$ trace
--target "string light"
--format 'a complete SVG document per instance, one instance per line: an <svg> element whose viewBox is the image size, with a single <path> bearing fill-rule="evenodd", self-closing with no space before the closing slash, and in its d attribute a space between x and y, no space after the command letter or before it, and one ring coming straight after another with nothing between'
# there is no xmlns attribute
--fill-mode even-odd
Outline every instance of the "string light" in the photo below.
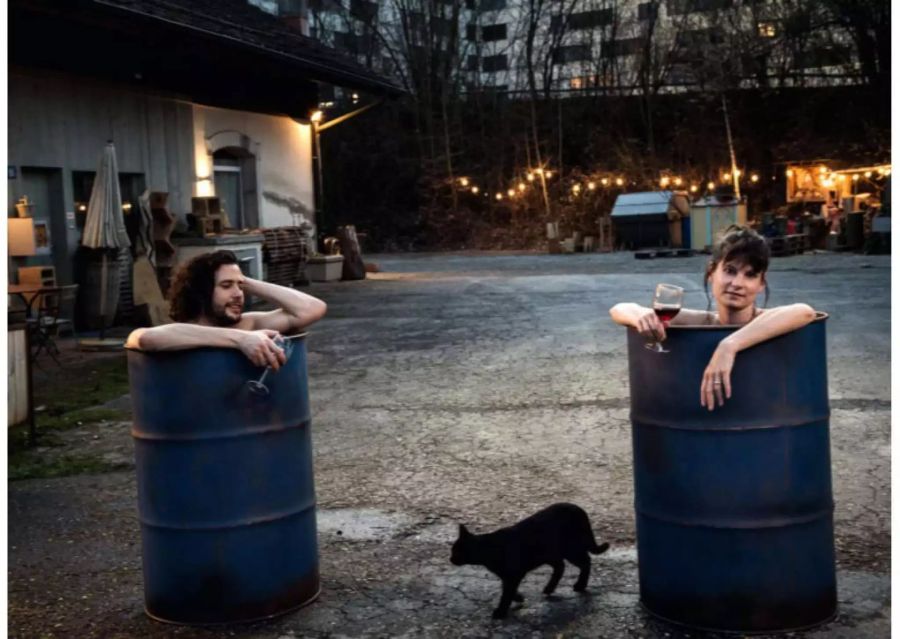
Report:
<svg viewBox="0 0 900 639"><path fill-rule="evenodd" d="M526 187L525 183L520 182L518 185L519 190L521 191L525 191Z"/></svg>
<svg viewBox="0 0 900 639"><path fill-rule="evenodd" d="M604 177L604 178L601 179L601 183L603 186L607 186L609 183L609 179Z"/></svg>
<svg viewBox="0 0 900 639"><path fill-rule="evenodd" d="M532 181L535 179L533 173L529 172L526 177L528 181Z"/></svg>
<svg viewBox="0 0 900 639"><path fill-rule="evenodd" d="M596 186L595 182L592 181L587 184L588 189L592 191L595 190Z"/></svg>
<svg viewBox="0 0 900 639"><path fill-rule="evenodd" d="M674 181L674 184L677 186L681 186L682 184L682 180L680 177L676 177Z"/></svg>
<svg viewBox="0 0 900 639"><path fill-rule="evenodd" d="M751 182L755 183L758 182L759 178L760 177L756 174L752 174L750 178Z"/></svg>
<svg viewBox="0 0 900 639"><path fill-rule="evenodd" d="M725 173L723 176L723 181L726 182L730 181L731 179L731 173Z"/></svg>
<svg viewBox="0 0 900 639"><path fill-rule="evenodd" d="M580 184L577 184L577 183L572 186L572 192L577 195L580 192L581 188Z"/></svg>
<svg viewBox="0 0 900 639"><path fill-rule="evenodd" d="M867 171L864 173L864 177L868 179L869 178L871 178L872 174L872 172L871 171Z"/></svg>
<svg viewBox="0 0 900 639"><path fill-rule="evenodd" d="M621 178L616 178L615 182L617 186L621 186L624 184L624 180Z"/></svg>
<svg viewBox="0 0 900 639"><path fill-rule="evenodd" d="M715 188L715 183L711 181L707 183L707 189L711 191L712 190Z"/></svg>
<svg viewBox="0 0 900 639"><path fill-rule="evenodd" d="M515 191L514 189L510 189L507 191L507 195L511 198L515 196Z"/></svg>
<svg viewBox="0 0 900 639"><path fill-rule="evenodd" d="M544 174L547 179L549 179L553 176L553 172L548 170L545 170Z"/></svg>
<svg viewBox="0 0 900 639"><path fill-rule="evenodd" d="M666 187L669 183L669 178L667 177L662 177L660 180L660 186L662 187Z"/></svg>
<svg viewBox="0 0 900 639"><path fill-rule="evenodd" d="M466 187L470 186L469 185L469 181L468 178L464 177L462 177L461 179L460 177L460 182L461 186Z"/></svg>
<svg viewBox="0 0 900 639"><path fill-rule="evenodd" d="M695 193L698 191L698 187L696 184L692 184L690 187L690 192Z"/></svg>
<svg viewBox="0 0 900 639"><path fill-rule="evenodd" d="M735 169L734 173L735 177L740 178L740 177L742 174L741 170L737 169Z"/></svg>
<svg viewBox="0 0 900 639"><path fill-rule="evenodd" d="M828 172L828 170L826 166L823 165L819 167L819 172L820 174L824 174Z"/></svg>
<svg viewBox="0 0 900 639"><path fill-rule="evenodd" d="M785 172L785 175L788 177L792 177L794 174L793 170L789 169L788 168Z"/></svg>
<svg viewBox="0 0 900 639"><path fill-rule="evenodd" d="M479 192L479 187L477 186L472 186L471 191L473 194L477 195Z"/></svg>
<svg viewBox="0 0 900 639"><path fill-rule="evenodd" d="M497 192L495 196L495 199L498 200L498 201L503 199L503 194L499 192Z"/></svg>
<svg viewBox="0 0 900 639"><path fill-rule="evenodd" d="M851 176L852 181L857 182L859 179L859 174L855 174Z"/></svg>

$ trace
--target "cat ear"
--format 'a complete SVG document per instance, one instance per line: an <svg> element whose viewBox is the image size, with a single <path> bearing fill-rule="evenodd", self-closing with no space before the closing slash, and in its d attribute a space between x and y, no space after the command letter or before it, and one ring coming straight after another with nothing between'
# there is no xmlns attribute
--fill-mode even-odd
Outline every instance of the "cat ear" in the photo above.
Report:
<svg viewBox="0 0 900 639"><path fill-rule="evenodd" d="M471 534L468 530L465 525L461 524L459 526L459 537L463 537L471 535Z"/></svg>

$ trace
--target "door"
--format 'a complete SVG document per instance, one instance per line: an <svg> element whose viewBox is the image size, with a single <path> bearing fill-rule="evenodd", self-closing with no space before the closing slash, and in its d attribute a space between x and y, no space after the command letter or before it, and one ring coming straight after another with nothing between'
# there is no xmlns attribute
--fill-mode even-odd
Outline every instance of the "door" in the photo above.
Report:
<svg viewBox="0 0 900 639"><path fill-rule="evenodd" d="M21 196L27 196L29 201L34 204L32 215L35 227L36 257L28 259L28 265L53 265L56 271L57 283L71 283L71 265L68 259L66 224L62 192L62 173L61 169L30 168L22 167Z"/></svg>
<svg viewBox="0 0 900 639"><path fill-rule="evenodd" d="M215 165L214 170L215 191L228 218L229 224L232 228L240 229L245 228L244 221L241 170L239 166L227 166Z"/></svg>

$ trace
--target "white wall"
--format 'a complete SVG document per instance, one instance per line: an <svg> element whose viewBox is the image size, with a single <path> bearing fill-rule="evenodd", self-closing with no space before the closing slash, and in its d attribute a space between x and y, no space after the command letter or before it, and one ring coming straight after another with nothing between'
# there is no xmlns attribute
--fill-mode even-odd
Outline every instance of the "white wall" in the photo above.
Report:
<svg viewBox="0 0 900 639"><path fill-rule="evenodd" d="M198 193L212 194L212 182L202 180L212 175L212 153L224 147L239 146L255 156L257 172L258 206L260 227L294 226L305 220L314 225L314 207L311 127L297 122L288 117L267 115L194 105L193 109L194 131L194 147Z"/></svg>

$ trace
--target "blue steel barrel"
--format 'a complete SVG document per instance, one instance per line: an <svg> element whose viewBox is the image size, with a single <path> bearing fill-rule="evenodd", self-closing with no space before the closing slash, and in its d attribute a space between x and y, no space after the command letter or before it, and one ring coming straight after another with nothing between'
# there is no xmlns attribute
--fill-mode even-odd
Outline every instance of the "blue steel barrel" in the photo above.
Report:
<svg viewBox="0 0 900 639"><path fill-rule="evenodd" d="M671 327L665 345L671 352L658 354L643 347L647 340L633 330L628 331L637 541L641 603L648 612L672 622L700 629L753 633L807 628L830 620L837 613L825 328L826 315L822 314L812 324L739 353L732 373L732 398L711 412L699 405L700 380L715 348L735 327Z"/></svg>
<svg viewBox="0 0 900 639"><path fill-rule="evenodd" d="M284 613L313 601L319 593L319 579L309 402L307 385L305 340L299 335L287 363L277 372L270 371L264 379L270 395L262 397L248 390L246 381L259 378L263 369L254 366L238 349L204 348L171 352L128 351L140 523L142 538L145 605L148 616L164 621L186 624L206 624L256 620Z"/></svg>

